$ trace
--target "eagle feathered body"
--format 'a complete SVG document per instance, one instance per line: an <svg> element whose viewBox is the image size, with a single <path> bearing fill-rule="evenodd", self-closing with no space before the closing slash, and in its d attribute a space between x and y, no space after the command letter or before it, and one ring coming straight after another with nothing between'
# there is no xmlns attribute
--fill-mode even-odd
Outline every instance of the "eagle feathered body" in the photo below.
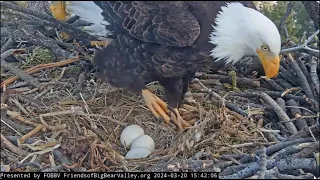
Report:
<svg viewBox="0 0 320 180"><path fill-rule="evenodd" d="M194 76L196 71L209 66L218 69L225 64L222 62L214 62L210 56L210 51L213 47L208 38L212 31L212 27L215 23L215 18L223 5L228 2L208 1L139 1L97 1L96 4L103 9L102 14L106 21L111 24L105 27L112 32L114 38L111 44L104 48L95 55L94 62L99 69L100 77L112 85L120 88L124 88L132 92L139 93L145 88L145 84L154 81L159 81L161 85L165 88L167 101L170 106L175 107L181 105L190 82ZM248 7L255 8L254 4L250 1L243 1L242 4Z"/></svg>

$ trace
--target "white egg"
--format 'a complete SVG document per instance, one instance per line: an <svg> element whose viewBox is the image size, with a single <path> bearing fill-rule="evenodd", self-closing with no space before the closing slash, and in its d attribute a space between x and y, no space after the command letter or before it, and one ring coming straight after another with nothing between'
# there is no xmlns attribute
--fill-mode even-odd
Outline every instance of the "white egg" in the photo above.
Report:
<svg viewBox="0 0 320 180"><path fill-rule="evenodd" d="M125 159L139 159L148 157L151 153L151 151L146 147L134 147L136 148L131 148L131 150L126 154Z"/></svg>
<svg viewBox="0 0 320 180"><path fill-rule="evenodd" d="M147 135L142 135L138 137L139 138L134 139L131 145L131 148L142 147L144 147L148 148L151 152L153 152L155 148L155 144L153 139L149 136Z"/></svg>
<svg viewBox="0 0 320 180"><path fill-rule="evenodd" d="M140 126L136 125L129 125L131 126L127 126L122 132L120 136L120 140L122 145L128 147L130 147L133 140L142 135L144 135L144 131Z"/></svg>

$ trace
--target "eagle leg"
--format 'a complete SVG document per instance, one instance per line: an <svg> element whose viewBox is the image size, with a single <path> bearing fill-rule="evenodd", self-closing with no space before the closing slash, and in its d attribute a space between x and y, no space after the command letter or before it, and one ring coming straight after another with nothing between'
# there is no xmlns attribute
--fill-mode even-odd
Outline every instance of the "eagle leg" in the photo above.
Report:
<svg viewBox="0 0 320 180"><path fill-rule="evenodd" d="M143 89L142 91L142 95L146 104L146 105L150 110L158 119L163 119L168 125L170 122L170 118L167 113L169 112L168 105L158 97L152 93L148 90L147 89Z"/></svg>
<svg viewBox="0 0 320 180"><path fill-rule="evenodd" d="M50 9L50 10L54 18L59 21L65 21L67 19L66 10L66 6L65 1L51 1L50 6L49 5ZM61 32L60 37L63 39L69 39L70 37L70 35L65 32Z"/></svg>
<svg viewBox="0 0 320 180"><path fill-rule="evenodd" d="M160 82L163 86L165 89L166 97L168 101L169 109L172 110L171 116L171 120L177 125L180 130L187 127L191 127L193 123L194 119L190 121L185 120L181 115L183 112L181 111L189 111L190 108L183 109L184 105L183 106L184 98L184 94L187 92L189 84L191 81L190 77L191 79L192 74L191 73L184 76L185 77L166 78L161 80Z"/></svg>
<svg viewBox="0 0 320 180"><path fill-rule="evenodd" d="M184 104L185 94L188 91L189 87L190 84L195 75L195 72L191 73L192 72L188 73L182 78L182 83L183 83L182 87L182 91L180 100L178 105L179 109L179 114L182 115L186 114L193 111L193 112L198 110L197 108L186 104ZM187 126L195 124L196 120L196 118L195 118L186 121L190 124L188 125L189 124L184 125Z"/></svg>
<svg viewBox="0 0 320 180"><path fill-rule="evenodd" d="M51 1L50 6L50 10L52 14L55 19L61 21L65 21L67 20L66 5L65 1ZM95 46L100 46L104 47L108 45L109 42L107 41L91 41L90 44L90 46L94 47ZM71 37L70 36L69 34L65 32L61 32L59 35L62 39L67 40Z"/></svg>

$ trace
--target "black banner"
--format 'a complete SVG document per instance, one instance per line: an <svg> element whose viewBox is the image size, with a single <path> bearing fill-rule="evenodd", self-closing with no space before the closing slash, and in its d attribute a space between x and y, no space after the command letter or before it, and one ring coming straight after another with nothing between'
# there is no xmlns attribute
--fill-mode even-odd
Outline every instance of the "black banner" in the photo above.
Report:
<svg viewBox="0 0 320 180"><path fill-rule="evenodd" d="M83 179L88 179L86 178L95 179L151 179L173 179L177 178L182 179L219 179L219 173L215 172L47 172L33 172L27 173L23 172L11 173L6 173L0 172L0 179L14 179L18 178L25 179L43 179L41 178L50 179L66 178Z"/></svg>

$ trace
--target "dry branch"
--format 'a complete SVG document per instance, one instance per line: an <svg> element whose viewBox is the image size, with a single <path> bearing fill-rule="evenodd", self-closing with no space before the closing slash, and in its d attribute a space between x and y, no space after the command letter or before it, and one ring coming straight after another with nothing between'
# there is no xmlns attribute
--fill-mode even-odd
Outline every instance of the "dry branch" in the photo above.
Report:
<svg viewBox="0 0 320 180"><path fill-rule="evenodd" d="M1 66L6 69L12 72L19 77L32 85L36 87L38 87L40 86L40 82L39 84L38 80L27 74L21 70L6 62L4 59L12 54L20 51L24 51L25 50L10 49L1 54Z"/></svg>
<svg viewBox="0 0 320 180"><path fill-rule="evenodd" d="M281 19L279 25L278 30L279 28L279 32L282 32L284 30L285 26L285 22L291 13L291 12L293 8L293 4L292 2L288 2L287 7L287 9L285 13ZM289 36L286 30L286 38L290 37Z"/></svg>
<svg viewBox="0 0 320 180"><path fill-rule="evenodd" d="M291 99L286 102L287 106L292 106L289 108L293 117L298 118L300 118L295 121L294 122L298 130L301 130L308 126L306 122L302 117L301 119L302 114L301 110L297 108L294 108L299 106L299 105L295 100Z"/></svg>
<svg viewBox="0 0 320 180"><path fill-rule="evenodd" d="M14 43L13 38L14 40L13 35L12 33L8 33L9 35L9 36L5 44L1 46L1 54L5 52L5 51L9 49L10 46Z"/></svg>
<svg viewBox="0 0 320 180"><path fill-rule="evenodd" d="M237 105L227 101L222 97L211 89L203 85L199 79L197 78L196 78L192 81L198 83L203 89L200 91L208 93L214 97L215 98L222 102L226 107L242 115L243 116L247 116L247 113L244 111Z"/></svg>
<svg viewBox="0 0 320 180"><path fill-rule="evenodd" d="M269 146L266 148L266 152L267 156L269 156L278 151L287 147L291 145L302 143L311 142L313 141L313 138L307 137L309 138L300 138L279 142L276 144ZM251 162L256 159L256 155L257 156L261 153L260 149L253 154L246 154L238 161L241 163L246 163Z"/></svg>
<svg viewBox="0 0 320 180"><path fill-rule="evenodd" d="M317 166L315 158L303 158L299 159L293 158L286 158L288 159L274 160L267 160L267 169L271 169L275 167L276 167L281 171L299 169L304 169L312 172L316 170ZM222 179L243 179L252 176L256 174L260 167L258 162L255 162L250 165L234 174L226 176L219 177Z"/></svg>
<svg viewBox="0 0 320 180"><path fill-rule="evenodd" d="M320 95L320 86L319 79L317 73L317 60L313 57L311 57L310 66L310 73L311 79L316 89L317 94Z"/></svg>
<svg viewBox="0 0 320 180"><path fill-rule="evenodd" d="M296 128L292 122L290 122L290 118L288 116L282 109L270 96L263 92L259 93L254 92L254 94L256 94L261 98L270 106L282 121L286 121L285 125L292 134L296 133L298 132Z"/></svg>
<svg viewBox="0 0 320 180"><path fill-rule="evenodd" d="M310 127L306 127L302 130L301 130L297 133L292 135L285 139L288 141L293 140L299 138L304 138L309 136L311 132L315 134L318 134L318 136L320 132L319 125L314 125Z"/></svg>
<svg viewBox="0 0 320 180"><path fill-rule="evenodd" d="M227 83L232 84L232 77L228 76L221 75L217 74L212 74L200 73L196 73L195 77L203 79L219 79L221 83ZM237 77L236 82L237 86L242 87L256 87L254 88L260 87L260 82L250 78L241 77Z"/></svg>
<svg viewBox="0 0 320 180"><path fill-rule="evenodd" d="M319 29L320 15L319 16L320 12L319 2L315 1L301 1L304 6L306 9L310 17L313 21L315 26L316 26L317 29ZM320 38L319 39L320 41Z"/></svg>
<svg viewBox="0 0 320 180"><path fill-rule="evenodd" d="M259 179L265 179L265 175L267 168L267 160L266 149L267 148L263 147L260 156L259 154L260 160L260 168L258 174Z"/></svg>
<svg viewBox="0 0 320 180"><path fill-rule="evenodd" d="M307 51L308 53L313 55L314 56L318 57L319 55L319 50L315 49L313 49L307 46L309 42L310 43L317 34L319 34L319 28L315 33L308 38L302 45L299 45L295 47L284 49L283 49L279 52L284 53L286 53L294 51L303 50Z"/></svg>
<svg viewBox="0 0 320 180"><path fill-rule="evenodd" d="M39 65L31 68L26 71L28 74L32 74L37 72L43 69L55 67L64 66L68 64L74 63L75 62L79 60L79 57L75 57L63 61L55 62L57 63L41 64ZM4 85L8 85L19 79L19 77L15 76L6 80L1 83L1 87L2 89Z"/></svg>
<svg viewBox="0 0 320 180"><path fill-rule="evenodd" d="M19 155L23 155L28 153L22 149L21 149L18 147L17 147L10 142L10 141L6 139L4 135L1 133L1 143L2 141L1 145L2 144L13 152Z"/></svg>
<svg viewBox="0 0 320 180"><path fill-rule="evenodd" d="M299 84L301 87L303 91L304 91L308 98L310 98L314 99L314 97L312 93L311 89L308 83L307 79L300 68L299 67L297 63L293 58L291 54L289 53L287 57L287 60L291 63L292 67L297 74L298 78L297 79L299 80Z"/></svg>

